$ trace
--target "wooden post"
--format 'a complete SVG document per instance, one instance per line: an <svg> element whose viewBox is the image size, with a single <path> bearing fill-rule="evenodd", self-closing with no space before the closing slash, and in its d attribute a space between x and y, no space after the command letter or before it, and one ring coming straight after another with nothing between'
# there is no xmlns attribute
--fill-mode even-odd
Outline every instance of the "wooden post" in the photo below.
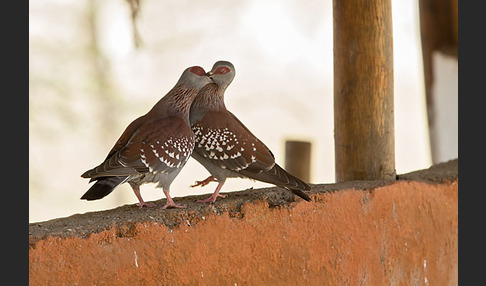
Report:
<svg viewBox="0 0 486 286"><path fill-rule="evenodd" d="M311 143L303 141L295 141L287 140L285 146L285 170L291 174L306 182L310 182L310 175L311 153Z"/></svg>
<svg viewBox="0 0 486 286"><path fill-rule="evenodd" d="M436 51L453 56L458 59L458 0L419 0L419 10L423 64L425 85L425 90L429 132L430 146L432 161L435 164L441 162L439 150L441 146L441 141L438 135L438 130L442 128L447 128L447 126L441 126L437 121L437 105L434 101L433 91L434 81L437 71L434 72L433 68L432 55Z"/></svg>
<svg viewBox="0 0 486 286"><path fill-rule="evenodd" d="M347 1L333 0L334 36L334 117L336 181L395 179L394 120L393 78L393 49L391 0L351 0Z"/></svg>

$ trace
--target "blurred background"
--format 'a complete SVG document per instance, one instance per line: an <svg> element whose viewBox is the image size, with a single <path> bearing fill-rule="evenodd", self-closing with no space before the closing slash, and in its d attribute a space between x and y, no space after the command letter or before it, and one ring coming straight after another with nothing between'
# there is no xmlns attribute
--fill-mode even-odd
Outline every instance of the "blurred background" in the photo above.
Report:
<svg viewBox="0 0 486 286"><path fill-rule="evenodd" d="M236 67L236 77L226 93L226 106L257 136L274 152L278 164L284 166L285 140L303 140L312 142L311 183L334 183L333 93L333 55L332 0L312 1L270 0L266 1L174 0L161 1L87 0L29 0L29 221L34 222L137 203L137 199L126 183L102 200L88 202L79 199L89 187L88 180L80 177L83 172L101 163L115 142L130 122L147 111L174 86L184 69L197 64L209 71L217 60L229 60ZM400 174L429 167L432 163L427 120L418 7L418 1L392 0L393 21L396 172ZM213 193L216 182L205 187L189 188L195 181L204 179L210 174L192 158L171 185L171 195L175 197ZM266 184L242 179L228 179L221 192L271 186ZM151 184L142 186L141 191L145 202L165 198L161 190ZM444 160L458 157L457 152L445 154Z"/></svg>

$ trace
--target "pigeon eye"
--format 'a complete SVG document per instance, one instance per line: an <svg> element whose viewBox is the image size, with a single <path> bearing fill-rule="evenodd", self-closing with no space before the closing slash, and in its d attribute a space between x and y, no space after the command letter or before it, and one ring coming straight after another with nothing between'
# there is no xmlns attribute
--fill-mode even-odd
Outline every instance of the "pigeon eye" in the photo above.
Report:
<svg viewBox="0 0 486 286"><path fill-rule="evenodd" d="M224 74L229 72L231 70L227 67L221 67L217 69L216 73L219 74Z"/></svg>
<svg viewBox="0 0 486 286"><path fill-rule="evenodd" d="M201 67L199 66L195 66L191 68L190 71L191 72L200 76L204 75L205 73L204 69Z"/></svg>

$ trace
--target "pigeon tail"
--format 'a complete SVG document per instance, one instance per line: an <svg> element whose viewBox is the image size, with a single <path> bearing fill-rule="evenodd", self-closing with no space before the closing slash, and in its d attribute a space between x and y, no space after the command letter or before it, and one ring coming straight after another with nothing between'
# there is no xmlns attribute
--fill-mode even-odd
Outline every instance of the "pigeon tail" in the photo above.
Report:
<svg viewBox="0 0 486 286"><path fill-rule="evenodd" d="M298 196L305 200L310 202L311 200L311 198L305 193L301 190L297 189L290 189L292 192L293 193Z"/></svg>
<svg viewBox="0 0 486 286"><path fill-rule="evenodd" d="M102 198L106 196L112 192L116 187L125 181L129 177L123 176L115 176L111 177L103 177L97 178L96 183L80 198L87 200L97 200Z"/></svg>
<svg viewBox="0 0 486 286"><path fill-rule="evenodd" d="M249 172L245 170L238 171L242 174L252 179L257 180L275 185L289 190L296 195L307 201L311 201L311 198L304 192L311 189L309 185L303 181L287 172L281 167L276 163L273 168L269 170L264 171L257 173Z"/></svg>

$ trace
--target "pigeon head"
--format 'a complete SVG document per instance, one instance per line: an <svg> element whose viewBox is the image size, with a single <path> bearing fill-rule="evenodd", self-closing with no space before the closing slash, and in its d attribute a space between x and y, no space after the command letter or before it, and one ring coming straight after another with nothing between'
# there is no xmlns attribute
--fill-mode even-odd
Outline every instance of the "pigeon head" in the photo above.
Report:
<svg viewBox="0 0 486 286"><path fill-rule="evenodd" d="M176 86L181 85L183 84L188 86L189 87L199 89L203 87L205 85L212 82L212 81L208 76L203 68L199 66L194 66L187 68L182 74L179 80L176 85Z"/></svg>
<svg viewBox="0 0 486 286"><path fill-rule="evenodd" d="M222 87L226 88L231 83L235 76L235 69L232 63L231 63L227 61L217 61L213 66L211 70L205 75L208 75L213 81L213 82Z"/></svg>

